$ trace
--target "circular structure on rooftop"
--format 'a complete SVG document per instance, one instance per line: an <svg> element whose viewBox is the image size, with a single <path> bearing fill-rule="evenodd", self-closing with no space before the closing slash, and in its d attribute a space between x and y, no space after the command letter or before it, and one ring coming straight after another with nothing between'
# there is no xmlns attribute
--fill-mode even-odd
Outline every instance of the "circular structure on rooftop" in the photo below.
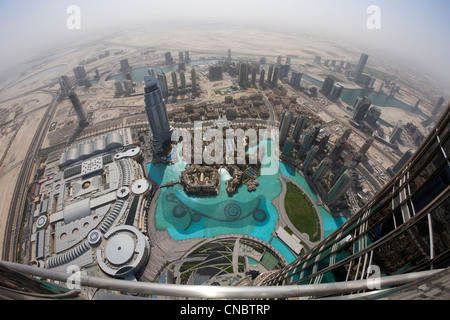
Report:
<svg viewBox="0 0 450 320"><path fill-rule="evenodd" d="M104 236L105 241L99 247L96 252L98 264L104 273L117 278L124 278L135 273L145 264L148 259L150 251L149 245L146 238L139 230L134 227L125 225L110 229Z"/></svg>
<svg viewBox="0 0 450 320"><path fill-rule="evenodd" d="M117 198L123 200L121 199L126 199L129 195L130 194L130 190L127 186L123 186L117 190Z"/></svg>
<svg viewBox="0 0 450 320"><path fill-rule="evenodd" d="M40 215L36 221L36 228L40 230L46 228L48 224L48 219L47 215Z"/></svg>
<svg viewBox="0 0 450 320"><path fill-rule="evenodd" d="M95 246L99 245L102 239L102 235L100 231L96 229L94 229L89 233L87 238L88 242L91 246Z"/></svg>
<svg viewBox="0 0 450 320"><path fill-rule="evenodd" d="M131 189L132 193L136 195L142 195L149 191L151 186L149 182L145 179L139 179L132 184Z"/></svg>

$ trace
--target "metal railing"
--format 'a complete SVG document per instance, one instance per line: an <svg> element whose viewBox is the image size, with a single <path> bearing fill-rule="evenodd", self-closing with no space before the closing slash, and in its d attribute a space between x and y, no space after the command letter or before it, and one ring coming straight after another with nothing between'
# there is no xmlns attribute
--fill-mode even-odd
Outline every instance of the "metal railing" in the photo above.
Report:
<svg viewBox="0 0 450 320"><path fill-rule="evenodd" d="M136 294L140 294L156 296L179 297L197 299L280 299L337 295L354 292L365 291L370 291L373 286L373 279L308 285L261 286L245 286L241 287L231 286L207 286L166 284L134 281L78 275L77 283L80 287L110 290ZM0 261L0 265L22 274L34 276L42 278L66 283L72 279L74 275L72 274L26 265L9 262ZM435 275L444 270L430 270L426 271L390 276L381 277L377 280L377 288L385 288L402 285L416 281L420 281ZM70 297L70 292L65 295ZM72 293L76 296L76 290Z"/></svg>

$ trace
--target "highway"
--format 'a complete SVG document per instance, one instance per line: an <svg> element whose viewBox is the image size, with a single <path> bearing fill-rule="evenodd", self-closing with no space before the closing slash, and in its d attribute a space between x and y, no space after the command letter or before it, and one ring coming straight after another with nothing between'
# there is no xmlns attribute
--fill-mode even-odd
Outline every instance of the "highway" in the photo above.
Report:
<svg viewBox="0 0 450 320"><path fill-rule="evenodd" d="M6 261L10 261L14 262L17 258L18 246L20 245L20 241L19 237L21 233L21 224L23 220L23 216L26 208L29 184L33 174L38 153L50 125L57 106L58 104L60 92L57 91L53 93L53 100L49 105L35 133L24 160L16 183L9 210L5 233L5 237L3 242L2 259Z"/></svg>

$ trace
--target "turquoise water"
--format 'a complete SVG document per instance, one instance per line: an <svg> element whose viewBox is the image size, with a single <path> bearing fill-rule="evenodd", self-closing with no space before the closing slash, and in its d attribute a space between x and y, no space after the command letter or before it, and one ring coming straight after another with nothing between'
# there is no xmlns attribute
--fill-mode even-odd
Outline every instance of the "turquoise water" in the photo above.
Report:
<svg viewBox="0 0 450 320"><path fill-rule="evenodd" d="M199 196L186 194L180 184L169 187L161 188L160 195L156 201L155 221L157 229L167 230L172 238L180 240L198 237L211 237L229 234L241 234L253 236L268 242L279 218L278 213L272 202L281 192L281 183L278 178L278 168L274 169L271 161L265 164L263 160L261 175L256 179L260 184L256 192L249 192L244 184L231 196L225 191L226 181L230 179L230 174L225 170L221 169L221 179L220 194L211 196ZM173 165L157 164L147 164L148 171L151 178L160 185L171 181L178 180L180 174L186 166L179 155L177 162ZM264 141L267 145L271 145L272 141Z"/></svg>
<svg viewBox="0 0 450 320"><path fill-rule="evenodd" d="M231 176L225 169L221 169L221 185L219 194L210 196L187 195L180 184L160 189L160 194L156 201L156 209L155 214L156 228L160 230L167 230L172 238L176 240L181 240L200 237L211 237L230 234L238 234L249 235L260 239L268 243L275 228L279 215L272 202L280 193L282 188L279 178L279 172L298 183L312 198L316 203L318 199L304 178L290 166L280 162L279 166L275 165L272 157L265 156L262 162L261 175L256 179L260 184L255 192L249 192L244 184L231 196L225 190L226 182ZM159 164L147 164L148 171L151 179L160 185L173 181L178 180L181 173L186 168L186 163L181 160L181 147L177 147L178 158L173 165ZM345 222L344 218L335 219L326 210L319 206L319 210L322 216L326 237ZM271 244L280 251L289 262L293 261L295 257L278 238L273 238ZM259 143L264 143L269 154L273 143L266 140Z"/></svg>
<svg viewBox="0 0 450 320"><path fill-rule="evenodd" d="M280 239L276 237L275 237L271 240L270 244L280 252L287 261L289 263L295 261L296 257Z"/></svg>

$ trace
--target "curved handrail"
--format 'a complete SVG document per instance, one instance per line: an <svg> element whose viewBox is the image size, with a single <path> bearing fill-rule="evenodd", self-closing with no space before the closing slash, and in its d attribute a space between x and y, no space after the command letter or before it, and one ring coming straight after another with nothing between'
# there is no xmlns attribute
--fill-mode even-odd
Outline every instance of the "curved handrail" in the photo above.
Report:
<svg viewBox="0 0 450 320"><path fill-rule="evenodd" d="M324 284L302 285L268 286L246 286L242 287L230 286L207 286L166 284L123 280L79 275L79 285L88 287L126 292L131 293L178 297L200 298L217 299L258 299L287 298L317 296L339 294L353 292L370 289L370 284L372 279L330 283ZM17 272L63 282L68 281L73 274L67 273L10 262L0 261L0 264ZM391 276L380 277L377 284L381 288L405 284L415 281L425 279L442 271L443 270L430 270Z"/></svg>

